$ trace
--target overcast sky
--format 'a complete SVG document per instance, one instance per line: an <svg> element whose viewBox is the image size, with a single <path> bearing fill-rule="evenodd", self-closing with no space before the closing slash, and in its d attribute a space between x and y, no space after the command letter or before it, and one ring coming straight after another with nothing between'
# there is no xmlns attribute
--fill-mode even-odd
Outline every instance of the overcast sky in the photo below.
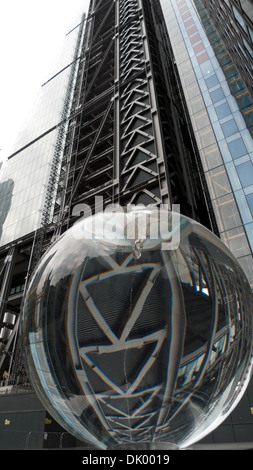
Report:
<svg viewBox="0 0 253 470"><path fill-rule="evenodd" d="M35 101L41 86L49 77L53 62L61 48L65 36L76 24L76 20L82 12L88 10L89 0L10 0L6 1L1 0L0 5L0 122L0 162L7 158L27 115L27 111Z"/></svg>

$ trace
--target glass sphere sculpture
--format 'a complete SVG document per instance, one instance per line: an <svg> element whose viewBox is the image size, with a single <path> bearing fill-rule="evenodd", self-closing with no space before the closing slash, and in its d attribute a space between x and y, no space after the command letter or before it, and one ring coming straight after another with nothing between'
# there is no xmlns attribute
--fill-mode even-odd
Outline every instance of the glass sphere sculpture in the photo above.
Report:
<svg viewBox="0 0 253 470"><path fill-rule="evenodd" d="M249 284L239 264L224 244L207 229L191 219L175 213L145 208L135 208L130 210L105 212L81 219L55 242L41 259L30 281L25 297L22 316L22 325L29 377L35 391L52 416L67 430L78 438L100 449L137 446L185 448L204 437L218 426L238 403L248 384L251 372L252 358L253 316L252 312L253 298Z"/></svg>

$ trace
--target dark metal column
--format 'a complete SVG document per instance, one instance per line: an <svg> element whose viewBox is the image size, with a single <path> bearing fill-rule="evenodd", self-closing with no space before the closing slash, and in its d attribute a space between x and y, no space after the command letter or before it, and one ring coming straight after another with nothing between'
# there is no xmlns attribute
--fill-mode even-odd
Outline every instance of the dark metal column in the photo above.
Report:
<svg viewBox="0 0 253 470"><path fill-rule="evenodd" d="M120 20L119 49L120 75L119 79L120 101L120 157L121 179L119 184L120 188L120 201L122 205L133 204L166 204L171 205L171 198L169 194L169 180L166 165L166 158L161 127L156 90L152 66L151 53L147 36L146 25L143 8L143 2L138 0L126 1L120 0L119 5Z"/></svg>

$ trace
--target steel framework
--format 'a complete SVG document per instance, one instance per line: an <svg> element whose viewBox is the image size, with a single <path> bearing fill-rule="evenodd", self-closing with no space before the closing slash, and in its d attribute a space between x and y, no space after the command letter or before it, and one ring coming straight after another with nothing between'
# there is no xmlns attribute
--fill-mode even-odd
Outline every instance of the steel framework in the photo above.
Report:
<svg viewBox="0 0 253 470"><path fill-rule="evenodd" d="M64 183L59 188L54 217L58 234L67 229L80 214L82 204L86 204L94 210L96 197L102 196L104 204L114 203L123 206L130 204L158 205L165 204L170 208L172 204L180 204L181 212L198 220L215 230L215 220L212 213L198 155L191 132L177 78L176 69L159 8L159 2L151 2L147 0L130 0L104 1L92 0L87 20L86 37L83 47L73 105L62 166L61 179Z"/></svg>
<svg viewBox="0 0 253 470"><path fill-rule="evenodd" d="M1 288L0 321L1 349L5 351L0 358L0 375L7 369L16 378L18 369L22 366L22 355L18 349L18 325L23 293L31 272L49 244L72 225L88 205L94 212L99 196L104 206L113 203L125 206L129 204L166 205L179 204L182 213L197 220L218 234L193 133L191 129L172 51L158 0L91 0L87 17L82 19L74 61L69 65L72 69L61 121L58 125L59 133L43 213L41 228L36 232L3 248L0 253L0 272ZM6 325L6 314L12 315L13 322ZM13 290L21 285L22 289L13 297Z"/></svg>

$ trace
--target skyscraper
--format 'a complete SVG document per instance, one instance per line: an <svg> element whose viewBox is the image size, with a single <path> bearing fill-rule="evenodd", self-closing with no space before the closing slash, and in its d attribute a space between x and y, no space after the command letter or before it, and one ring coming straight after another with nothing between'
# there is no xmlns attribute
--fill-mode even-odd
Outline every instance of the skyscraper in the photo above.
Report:
<svg viewBox="0 0 253 470"><path fill-rule="evenodd" d="M249 84L241 69L248 70L248 66L236 49L235 41L229 40L230 48L227 49L224 36L237 29L243 34L236 25L232 5L241 10L237 2L230 2L231 6L227 7L228 2L207 2L186 0L160 0L171 41L174 56L187 104L212 202L221 239L226 243L242 265L252 286L253 273L252 252L253 245L252 232L252 206L253 176L252 153L253 148L252 133L252 96ZM234 432L239 441L252 439L251 416L252 399L249 390L248 394L242 402L240 411L232 416L230 431L226 428L221 427L213 438L215 443L225 438L221 431ZM248 33L250 33L250 21L248 17L247 23ZM217 16L217 8L222 9L223 13ZM244 49L243 45L241 42L239 50ZM245 419L243 427L238 426Z"/></svg>
<svg viewBox="0 0 253 470"><path fill-rule="evenodd" d="M224 2L214 0L209 2L205 0L202 3L209 14L226 47L227 51L232 57L238 70L242 77L252 97L253 95L252 76L253 64L253 6L251 0L243 0L239 1L233 0L227 0ZM195 2L197 9L200 2Z"/></svg>
<svg viewBox="0 0 253 470"><path fill-rule="evenodd" d="M249 91L241 79L238 71L224 45L201 2L191 2L161 1L170 36L176 63L182 83L201 158L215 213L220 235L240 261L252 285L253 268L252 261L252 179L253 175L252 156L252 104ZM212 37L208 37L198 14L199 9L204 22ZM221 59L214 45L219 46L218 51L222 51ZM199 6L197 11L195 5ZM213 38L214 46L211 42Z"/></svg>
<svg viewBox="0 0 253 470"><path fill-rule="evenodd" d="M0 362L1 373L7 371L10 376L6 386L20 386L22 355L19 345L18 328L22 296L32 270L51 242L73 225L88 206L94 211L97 205L115 203L124 206L129 204L180 205L181 213L200 222L222 238L242 264L251 283L253 280L252 255L253 232L252 183L252 143L250 119L244 119L206 35L191 1L139 0L103 1L91 0L88 14L68 36L75 47L44 86L45 96L39 109L39 119L34 119L3 170L1 178L0 251L1 301L0 312L2 351ZM54 105L48 108L48 101L54 97ZM44 108L53 110L48 115Z"/></svg>

